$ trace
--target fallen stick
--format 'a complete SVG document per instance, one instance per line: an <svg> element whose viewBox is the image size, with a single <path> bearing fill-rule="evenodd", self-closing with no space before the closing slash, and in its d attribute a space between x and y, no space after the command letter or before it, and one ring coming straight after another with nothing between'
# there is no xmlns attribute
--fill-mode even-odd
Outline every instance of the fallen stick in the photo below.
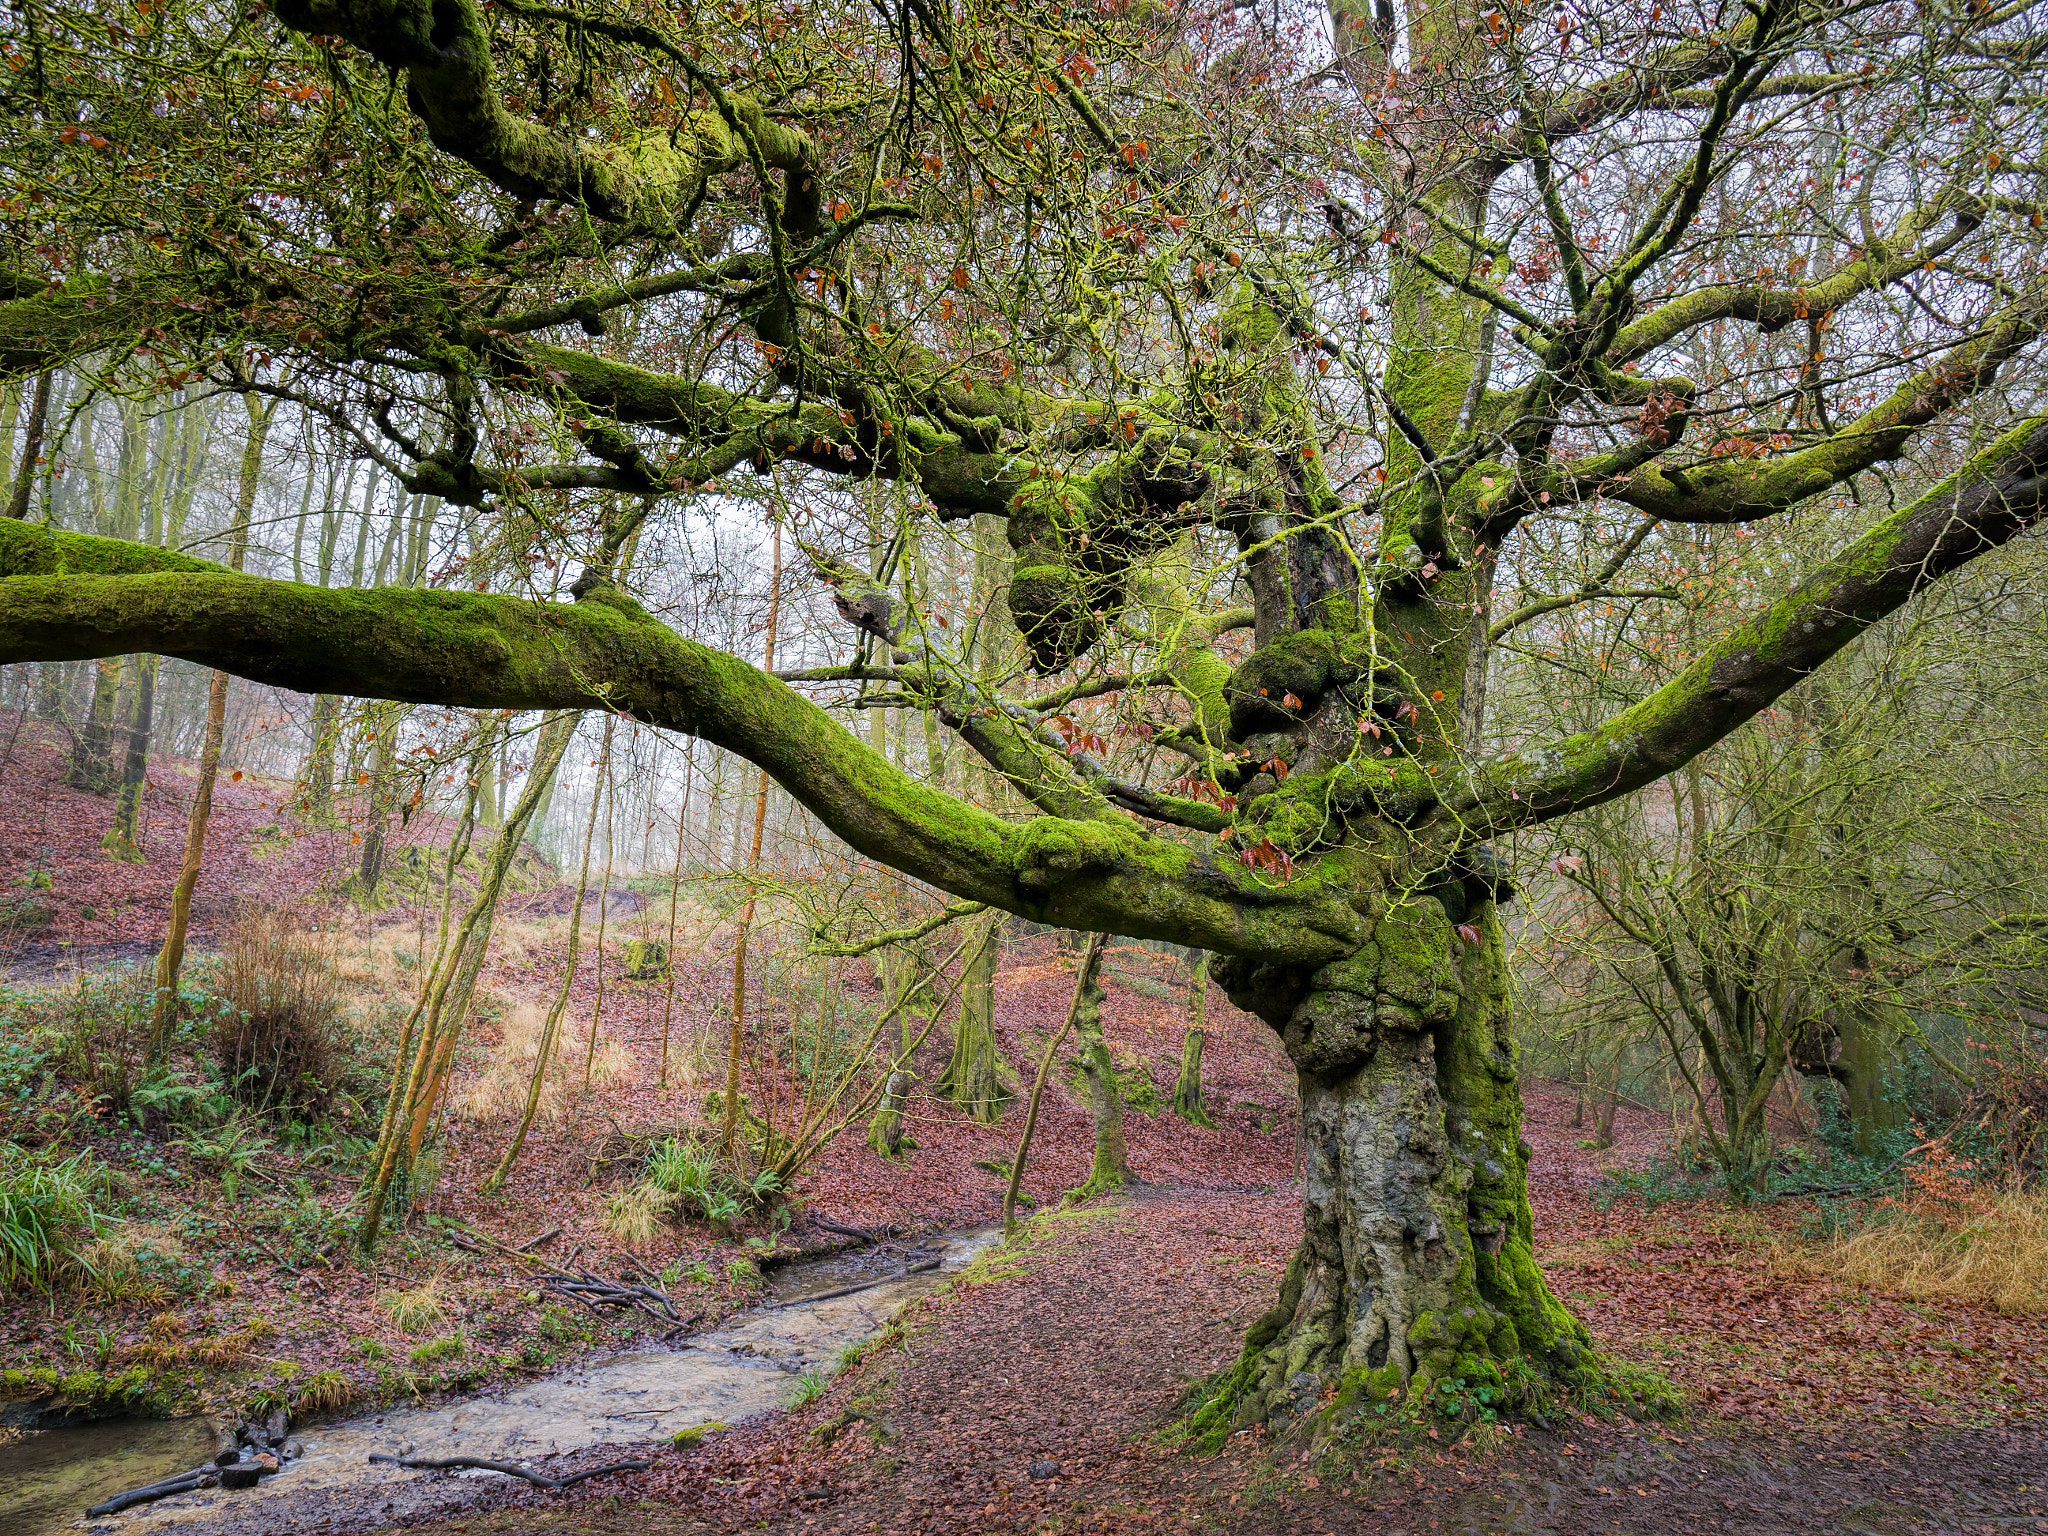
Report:
<svg viewBox="0 0 2048 1536"><path fill-rule="evenodd" d="M853 1237L871 1244L877 1240L876 1235L865 1230L836 1223L813 1212L810 1217L812 1224L828 1232Z"/></svg>
<svg viewBox="0 0 2048 1536"><path fill-rule="evenodd" d="M895 1274L825 1292L772 1303L777 1309L842 1297L885 1285L909 1276L940 1269L943 1259L932 1259Z"/></svg>
<svg viewBox="0 0 2048 1536"><path fill-rule="evenodd" d="M369 1463L391 1465L410 1470L486 1470L522 1479L535 1486L553 1491L559 1491L583 1480L612 1473L649 1470L652 1462L640 1461L621 1463L575 1472L559 1478L549 1477L516 1464L472 1457L430 1458L413 1458L372 1453Z"/></svg>
<svg viewBox="0 0 2048 1536"><path fill-rule="evenodd" d="M550 1241L561 1234L561 1228L557 1226L510 1250L519 1253L528 1253Z"/></svg>
<svg viewBox="0 0 2048 1536"><path fill-rule="evenodd" d="M127 1491L88 1509L85 1514L89 1517L98 1517L117 1513L133 1506L210 1485L217 1477L217 1469L209 1466Z"/></svg>

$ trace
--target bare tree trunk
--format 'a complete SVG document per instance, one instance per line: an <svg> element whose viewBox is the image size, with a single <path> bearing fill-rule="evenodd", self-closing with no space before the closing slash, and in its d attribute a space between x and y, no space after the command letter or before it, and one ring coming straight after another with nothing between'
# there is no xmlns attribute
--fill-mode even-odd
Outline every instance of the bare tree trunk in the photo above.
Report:
<svg viewBox="0 0 2048 1536"><path fill-rule="evenodd" d="M124 658L102 658L95 663L93 692L87 715L75 739L67 767L66 782L70 787L94 794L106 794L113 786L113 735L119 707Z"/></svg>
<svg viewBox="0 0 2048 1536"><path fill-rule="evenodd" d="M1084 1012L1099 1007L1103 994L1098 982L1099 968L1109 935L1100 932L1091 937L1078 968L1074 997L1060 1031L1047 1042L1036 1073L1018 1149L1013 1160L1002 1212L1002 1224L1006 1236L1014 1229L1016 1205L1041 1104L1043 1092L1059 1049Z"/></svg>
<svg viewBox="0 0 2048 1536"><path fill-rule="evenodd" d="M870 1122L868 1136L869 1147L885 1158L893 1159L900 1156L904 1142L902 1127L902 1115L910 1084L910 1075L902 1068L892 1068L888 1075L881 1100Z"/></svg>
<svg viewBox="0 0 2048 1536"><path fill-rule="evenodd" d="M331 694L315 695L310 721L312 741L302 776L306 790L306 813L315 820L325 822L332 819L335 766L335 737L340 711L339 699Z"/></svg>
<svg viewBox="0 0 2048 1536"><path fill-rule="evenodd" d="M745 1011L747 946L757 903L753 878L759 866L769 790L769 777L763 769L759 771L750 850L747 863L748 877L747 895L738 921L735 945L732 1004L721 1134L721 1150L728 1158L733 1152L739 1125L741 1089L740 1082ZM778 625L782 552L780 520L773 522L772 573L764 652L763 670L772 673Z"/></svg>
<svg viewBox="0 0 2048 1536"><path fill-rule="evenodd" d="M594 1004L588 1032L583 1088L586 1095L590 1089L596 1044L601 1023L605 993L605 941L610 901L610 890L615 844L615 795L609 747L614 720L608 719L606 745L594 791L593 817L596 797L602 796L606 804L605 824L606 836L605 862L599 890L599 917L593 952L596 980Z"/></svg>
<svg viewBox="0 0 2048 1536"><path fill-rule="evenodd" d="M970 949L955 1029L955 1046L951 1062L934 1086L936 1091L951 1098L971 1119L990 1124L999 1118L1005 1094L998 1079L996 1046L993 1028L993 984L1000 957L1002 913L990 912L975 920L981 931Z"/></svg>
<svg viewBox="0 0 2048 1536"><path fill-rule="evenodd" d="M668 1086L671 1035L676 981L676 950L675 939L681 873L687 836L690 803L694 777L694 746L685 744L685 784L681 805L677 814L677 828L663 966L666 985L663 1016L661 1053L657 1086L664 1089Z"/></svg>
<svg viewBox="0 0 2048 1536"><path fill-rule="evenodd" d="M100 845L109 856L125 862L142 862L147 858L140 841L140 817L153 724L155 684L160 659L152 654L134 657L137 676L133 703L126 731L126 746L113 820Z"/></svg>
<svg viewBox="0 0 2048 1536"><path fill-rule="evenodd" d="M1625 1042L1617 1042L1612 1049L1594 1091L1595 1127L1594 1142L1597 1150L1610 1149L1614 1143L1614 1123L1618 1101L1619 1085L1626 1048Z"/></svg>
<svg viewBox="0 0 2048 1536"><path fill-rule="evenodd" d="M1094 1128L1094 1155L1089 1179L1065 1195L1066 1203L1075 1203L1121 1187L1130 1179L1123 1121L1123 1105L1112 1058L1103 1034L1100 1005L1104 995L1098 986L1082 997L1074 1013L1074 1029L1081 1042L1080 1070L1087 1087Z"/></svg>
<svg viewBox="0 0 2048 1536"><path fill-rule="evenodd" d="M177 1016L178 995L192 900L201 869L223 741L229 674L216 670L210 678L205 734L203 738L180 875L175 887L165 941L159 955L150 1041L151 1061L163 1060ZM244 397L249 422L240 470L234 522L230 532L227 565L238 572L245 564L249 529L262 468L264 450L274 407L259 406L250 395Z"/></svg>
<svg viewBox="0 0 2048 1536"><path fill-rule="evenodd" d="M355 881L355 894L364 907L374 905L383 867L388 823L395 800L392 779L396 769L398 735L404 707L396 703L383 703L374 709L374 743L372 748L369 825L363 835L363 846Z"/></svg>

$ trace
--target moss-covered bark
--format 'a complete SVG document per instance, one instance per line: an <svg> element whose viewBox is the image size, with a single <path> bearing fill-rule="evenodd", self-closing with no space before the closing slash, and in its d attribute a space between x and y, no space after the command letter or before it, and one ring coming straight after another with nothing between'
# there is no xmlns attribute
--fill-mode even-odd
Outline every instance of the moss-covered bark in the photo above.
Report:
<svg viewBox="0 0 2048 1536"><path fill-rule="evenodd" d="M1217 968L1237 999L1275 1021L1300 1074L1306 1183L1304 1236L1277 1307L1249 1333L1242 1360L1197 1420L1210 1433L1262 1423L1278 1430L1328 1428L1394 1395L1458 1392L1486 1406L1510 1406L1545 1388L1573 1393L1605 1390L1610 1383L1586 1332L1551 1293L1534 1259L1520 1098L1509 1026L1509 994L1503 930L1490 900L1466 908L1462 939L1436 896L1387 899L1373 941L1354 956L1283 985L1271 973L1235 960Z"/></svg>
<svg viewBox="0 0 2048 1536"><path fill-rule="evenodd" d="M1115 1065L1103 1034L1101 1007L1105 994L1091 971L1084 975L1072 1012L1073 1028L1080 1045L1078 1075L1090 1105L1094 1145L1089 1179L1065 1195L1068 1202L1079 1202L1122 1187L1130 1177L1123 1123L1124 1106Z"/></svg>
<svg viewBox="0 0 2048 1536"><path fill-rule="evenodd" d="M869 1122L867 1137L869 1148L886 1159L898 1158L905 1146L915 1147L915 1141L906 1138L903 1129L903 1110L910 1084L909 1074L900 1068L889 1072L882 1095Z"/></svg>
<svg viewBox="0 0 2048 1536"><path fill-rule="evenodd" d="M125 862L142 862L146 856L140 844L141 812L154 719L154 696L159 657L139 656L133 659L134 675L133 696L123 734L125 747L112 820L100 846L109 856Z"/></svg>
<svg viewBox="0 0 2048 1536"><path fill-rule="evenodd" d="M66 781L71 787L95 794L106 794L114 785L113 740L120 697L123 665L115 658L99 658L93 671L93 688L88 709L75 736L67 761Z"/></svg>
<svg viewBox="0 0 2048 1536"><path fill-rule="evenodd" d="M936 1092L952 1100L969 1118L988 1124L998 1119L1007 1096L999 1080L997 1052L993 1027L994 977L1000 959L1002 914L988 913L975 920L977 932L970 944L955 1026L954 1049L950 1062L934 1086Z"/></svg>
<svg viewBox="0 0 2048 1536"><path fill-rule="evenodd" d="M950 892L1057 926L1192 943L1220 951L1256 950L1288 962L1326 959L1345 952L1361 935L1341 859L1278 884L1243 866L1225 849L1148 836L1126 818L1079 822L1044 816L1013 824L917 781L851 735L827 712L747 662L676 635L624 596L594 585L573 606L469 592L406 589L336 590L235 575L205 562L119 541L51 532L0 519L0 624L0 656L45 660L151 649L306 693L332 692L480 708L608 708L724 746L759 764L854 848Z"/></svg>
<svg viewBox="0 0 2048 1536"><path fill-rule="evenodd" d="M1184 1037L1180 1068L1171 1099L1173 1111L1190 1124L1212 1128L1215 1122L1205 1108L1202 1083L1202 1060L1205 1037L1206 1000L1209 981L1209 964L1206 952L1196 951L1190 961L1188 989L1188 1026Z"/></svg>

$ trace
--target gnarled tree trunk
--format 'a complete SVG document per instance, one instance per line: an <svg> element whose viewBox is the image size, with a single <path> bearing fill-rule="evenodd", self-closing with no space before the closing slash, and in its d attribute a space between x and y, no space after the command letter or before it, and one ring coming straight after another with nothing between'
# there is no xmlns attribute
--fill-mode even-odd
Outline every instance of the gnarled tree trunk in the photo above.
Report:
<svg viewBox="0 0 2048 1536"><path fill-rule="evenodd" d="M1305 1154L1305 1237L1287 1273L1279 1305L1252 1329L1239 1366L1203 1414L1212 1433L1262 1422L1282 1430L1313 1413L1333 1387L1339 1409L1462 1381L1464 1391L1503 1403L1512 1397L1510 1377L1526 1370L1571 1382L1593 1366L1589 1335L1551 1294L1534 1260L1526 1172L1531 1149L1520 1137L1521 1104L1511 1036L1506 946L1492 903L1482 899L1462 915L1478 941L1459 943L1444 907L1433 896L1390 897L1364 950L1306 976L1280 977L1240 958L1219 961L1214 970L1235 999L1276 1025L1299 1072Z"/></svg>

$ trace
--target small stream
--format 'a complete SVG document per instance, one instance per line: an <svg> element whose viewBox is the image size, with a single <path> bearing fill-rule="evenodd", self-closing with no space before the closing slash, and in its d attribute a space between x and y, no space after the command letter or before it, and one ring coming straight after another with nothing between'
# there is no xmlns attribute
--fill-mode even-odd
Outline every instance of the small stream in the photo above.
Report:
<svg viewBox="0 0 2048 1536"><path fill-rule="evenodd" d="M678 1431L715 1421L730 1425L785 1407L799 1372L832 1369L841 1349L876 1335L901 1306L932 1289L998 1239L992 1229L936 1234L879 1266L881 1255L857 1252L787 1268L775 1279L767 1305L676 1346L593 1357L492 1396L457 1399L292 1429L306 1453L250 1491L204 1489L87 1522L84 1509L125 1489L199 1465L218 1444L214 1427L202 1420L109 1420L0 1439L0 1531L7 1536L48 1536L79 1530L141 1536L263 1536L421 1511L451 1503L448 1475L369 1465L369 1455L468 1456L517 1462L602 1445L668 1442ZM941 1266L837 1297L828 1293L935 1259ZM503 1482L500 1474L466 1471L453 1476Z"/></svg>

